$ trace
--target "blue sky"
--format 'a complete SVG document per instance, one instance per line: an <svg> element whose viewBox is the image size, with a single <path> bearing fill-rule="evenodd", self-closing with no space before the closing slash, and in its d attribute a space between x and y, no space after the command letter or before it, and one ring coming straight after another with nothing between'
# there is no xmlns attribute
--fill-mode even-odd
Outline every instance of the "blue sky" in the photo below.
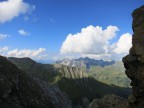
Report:
<svg viewBox="0 0 144 108"><path fill-rule="evenodd" d="M111 55L122 55L127 53L129 51L122 52L127 49L121 49L121 52L117 51L120 47L119 43L123 43L122 41L120 42L120 37L127 33L132 35L131 23L132 21L131 14L133 10L144 4L144 0L0 0L0 15L1 19L0 20L0 54L6 56L10 56L21 57L28 56L35 59L58 59L66 57L72 57L76 55L81 56L88 56L92 58L103 58L103 55L109 55L105 58L113 59ZM103 33L97 34L98 30L97 26L102 28L101 32L107 29L110 24L112 27L108 33L111 32L109 38L106 38L105 43L102 43L97 40L92 43L91 45L87 45L86 40L90 41L91 44L91 39L96 38L98 34L98 38L103 36ZM101 46L99 48L103 45L105 51L101 51L97 48L99 42ZM18 13L11 5L17 5L19 4L22 6L17 8ZM129 36L124 36L123 40L129 38ZM7 16L8 11L12 15ZM81 29L85 29L86 32L82 32ZM69 34L71 34L71 38L67 38ZM95 35L91 33L95 31ZM26 55L25 52L30 52ZM100 51L93 51L97 49ZM14 54L18 52L20 54ZM125 43L130 43L129 41ZM38 54L34 57L32 56ZM85 43L87 46L85 47Z"/></svg>

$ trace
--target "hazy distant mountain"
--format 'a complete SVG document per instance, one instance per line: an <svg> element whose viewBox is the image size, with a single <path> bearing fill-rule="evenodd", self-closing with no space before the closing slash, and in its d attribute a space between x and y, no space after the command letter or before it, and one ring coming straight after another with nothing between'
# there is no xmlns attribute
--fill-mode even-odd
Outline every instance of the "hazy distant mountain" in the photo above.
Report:
<svg viewBox="0 0 144 108"><path fill-rule="evenodd" d="M85 69L89 70L91 66L102 66L102 67L114 64L116 62L114 60L106 61L105 61L101 59L102 60L97 60L86 57L85 58L71 59L65 59L57 61L55 62L58 64L62 64L68 66L74 67L87 68Z"/></svg>
<svg viewBox="0 0 144 108"><path fill-rule="evenodd" d="M59 64L55 64L53 65L36 63L36 62L29 58L7 58L21 69L31 75L39 78L43 80L44 81L49 82L50 84L58 86L58 87L68 95L69 99L71 99L73 103L77 104L78 103L84 104L83 100L91 100L95 98L99 98L104 96L106 94L115 94L120 96L127 97L130 93L130 89L106 84L98 81L93 77L88 75L88 73L84 71L77 67L72 67Z"/></svg>

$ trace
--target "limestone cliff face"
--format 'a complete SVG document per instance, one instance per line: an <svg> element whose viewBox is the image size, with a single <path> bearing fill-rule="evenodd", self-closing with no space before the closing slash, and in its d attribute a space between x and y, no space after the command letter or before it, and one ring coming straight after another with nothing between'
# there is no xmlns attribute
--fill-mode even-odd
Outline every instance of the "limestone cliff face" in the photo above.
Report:
<svg viewBox="0 0 144 108"><path fill-rule="evenodd" d="M133 21L132 26L134 34L133 33L132 43L132 47L129 52L129 53L130 54L123 58L124 65L126 69L125 73L131 80L131 84L133 91L132 89L132 94L129 98L128 108L144 108L144 6L141 7L133 11L132 15L133 17Z"/></svg>

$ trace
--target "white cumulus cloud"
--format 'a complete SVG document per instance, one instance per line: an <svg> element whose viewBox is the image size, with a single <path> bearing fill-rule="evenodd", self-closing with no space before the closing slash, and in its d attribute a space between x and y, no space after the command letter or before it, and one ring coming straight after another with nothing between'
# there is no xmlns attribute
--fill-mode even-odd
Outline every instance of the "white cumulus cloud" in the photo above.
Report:
<svg viewBox="0 0 144 108"><path fill-rule="evenodd" d="M15 49L7 51L6 55L4 56L13 57L19 57L17 58L25 57L29 57L33 59L37 59L35 60L39 59L43 59L47 57L46 50L45 48L40 48L35 50L29 49L22 49L24 50Z"/></svg>
<svg viewBox="0 0 144 108"><path fill-rule="evenodd" d="M36 8L35 7L35 6L29 4L24 2L23 0L6 0L8 1L4 1L0 2L0 23L4 23L8 21L10 21L14 18L20 15L21 14L29 13Z"/></svg>
<svg viewBox="0 0 144 108"><path fill-rule="evenodd" d="M1 34L0 32L0 40L2 40L8 37L10 37L10 35L6 34Z"/></svg>
<svg viewBox="0 0 144 108"><path fill-rule="evenodd" d="M132 38L131 34L127 33L125 34L124 34L119 38L118 42L114 44L115 49L114 47L113 51L114 53L119 54L125 54L129 52L129 50L132 46Z"/></svg>
<svg viewBox="0 0 144 108"><path fill-rule="evenodd" d="M18 30L18 33L21 35L26 36L30 35L30 33L22 29Z"/></svg>
<svg viewBox="0 0 144 108"><path fill-rule="evenodd" d="M108 48L109 41L115 37L116 35L116 31L120 30L118 28L118 27L109 25L105 30L101 29L103 28L99 26L94 27L95 26L92 26L92 25L82 29L81 32L73 35L71 34L68 35L66 39L63 43L60 51L62 53L60 54L73 53L90 54L102 54L107 52Z"/></svg>
<svg viewBox="0 0 144 108"><path fill-rule="evenodd" d="M98 26L94 27L92 25L82 29L80 33L74 34L69 34L66 38L61 47L60 51L61 55L71 55L78 54L82 57L88 57L96 59L112 59L121 58L126 54L127 54L129 50L132 45L132 38L131 34L127 33L124 34L120 36L120 38L116 41L114 41L114 40L117 35L117 31L119 31L118 27L116 26L111 26L111 25L106 28L107 29L102 29L102 27Z"/></svg>

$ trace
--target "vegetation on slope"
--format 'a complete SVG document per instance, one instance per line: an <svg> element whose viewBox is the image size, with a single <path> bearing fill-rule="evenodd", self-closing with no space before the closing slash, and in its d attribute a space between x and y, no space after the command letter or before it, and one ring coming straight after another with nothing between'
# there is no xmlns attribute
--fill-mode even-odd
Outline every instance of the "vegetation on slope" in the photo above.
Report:
<svg viewBox="0 0 144 108"><path fill-rule="evenodd" d="M111 84L122 87L130 87L130 81L125 74L125 72L124 67L122 62L116 62L115 64L108 66L103 67L99 66L92 66L89 71L89 74L95 78L96 80L109 84Z"/></svg>
<svg viewBox="0 0 144 108"><path fill-rule="evenodd" d="M97 80L104 83L111 85L111 84L122 87L130 87L130 81L127 77L124 71L125 71L124 67L122 62L117 62L113 60L109 61L107 61L91 59L87 57L86 58L70 59L64 59L56 62L57 64L61 64L66 65L72 67L76 67L80 68L84 71L88 71L86 72L91 76L92 76Z"/></svg>

